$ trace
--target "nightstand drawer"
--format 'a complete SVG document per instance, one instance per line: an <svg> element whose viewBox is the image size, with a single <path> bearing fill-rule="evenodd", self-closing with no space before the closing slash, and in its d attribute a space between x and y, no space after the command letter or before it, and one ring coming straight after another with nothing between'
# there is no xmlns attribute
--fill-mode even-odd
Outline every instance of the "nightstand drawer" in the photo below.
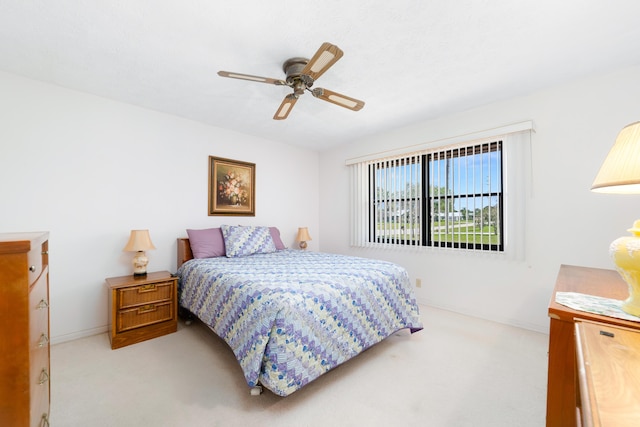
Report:
<svg viewBox="0 0 640 427"><path fill-rule="evenodd" d="M174 320L174 300L144 305L125 310L120 310L117 314L116 329L118 333L129 330L167 321Z"/></svg>
<svg viewBox="0 0 640 427"><path fill-rule="evenodd" d="M153 283L118 289L119 299L118 309L124 309L138 305L170 300L173 298L174 292L173 288L174 284L173 280L163 282Z"/></svg>

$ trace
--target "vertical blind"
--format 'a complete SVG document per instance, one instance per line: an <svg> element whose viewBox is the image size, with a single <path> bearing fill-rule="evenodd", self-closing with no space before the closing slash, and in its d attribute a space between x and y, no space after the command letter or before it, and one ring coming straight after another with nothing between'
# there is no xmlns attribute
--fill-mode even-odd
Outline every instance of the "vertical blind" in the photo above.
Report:
<svg viewBox="0 0 640 427"><path fill-rule="evenodd" d="M372 163L369 167L369 181L372 185L372 202L370 206L373 213L373 219L370 225L370 235L376 243L390 243L396 245L407 245L412 246L421 244L422 202L422 156L418 154Z"/></svg>
<svg viewBox="0 0 640 427"><path fill-rule="evenodd" d="M355 163L351 168L352 207L351 216L351 245L362 247L381 244L416 246L421 244L422 202L422 153L414 153L406 156Z"/></svg>

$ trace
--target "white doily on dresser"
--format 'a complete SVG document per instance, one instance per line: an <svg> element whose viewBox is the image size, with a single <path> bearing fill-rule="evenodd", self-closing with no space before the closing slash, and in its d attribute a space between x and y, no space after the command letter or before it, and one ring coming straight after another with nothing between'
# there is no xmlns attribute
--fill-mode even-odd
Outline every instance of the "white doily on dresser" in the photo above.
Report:
<svg viewBox="0 0 640 427"><path fill-rule="evenodd" d="M640 322L640 318L624 312L621 307L624 301L573 292L572 292L557 292L555 302L578 311L582 311L600 315L612 317L631 321Z"/></svg>

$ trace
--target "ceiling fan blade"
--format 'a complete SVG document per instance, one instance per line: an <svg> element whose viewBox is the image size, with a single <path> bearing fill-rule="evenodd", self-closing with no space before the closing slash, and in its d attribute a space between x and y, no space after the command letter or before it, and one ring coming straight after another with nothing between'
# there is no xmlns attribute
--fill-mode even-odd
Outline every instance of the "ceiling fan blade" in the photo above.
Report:
<svg viewBox="0 0 640 427"><path fill-rule="evenodd" d="M302 75L308 75L315 81L336 62L343 56L343 51L338 47L327 42L324 42L302 71Z"/></svg>
<svg viewBox="0 0 640 427"><path fill-rule="evenodd" d="M223 77L234 78L244 80L259 82L277 85L286 85L286 82L282 80L245 74L231 72L225 71L219 71L218 75Z"/></svg>
<svg viewBox="0 0 640 427"><path fill-rule="evenodd" d="M284 99L275 114L273 118L275 120L283 120L287 118L291 110L297 101L298 98L293 94L288 94Z"/></svg>
<svg viewBox="0 0 640 427"><path fill-rule="evenodd" d="M363 101L353 98L322 88L315 88L311 91L314 97L318 98L355 111L362 109L365 103Z"/></svg>

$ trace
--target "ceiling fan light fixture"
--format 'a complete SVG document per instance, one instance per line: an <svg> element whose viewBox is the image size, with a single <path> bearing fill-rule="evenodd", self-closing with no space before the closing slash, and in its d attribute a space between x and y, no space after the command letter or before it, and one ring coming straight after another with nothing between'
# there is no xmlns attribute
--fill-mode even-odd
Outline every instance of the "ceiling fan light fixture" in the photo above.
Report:
<svg viewBox="0 0 640 427"><path fill-rule="evenodd" d="M302 80L297 80L293 82L293 84L294 94L298 96L303 95L305 90L306 90L307 86Z"/></svg>

